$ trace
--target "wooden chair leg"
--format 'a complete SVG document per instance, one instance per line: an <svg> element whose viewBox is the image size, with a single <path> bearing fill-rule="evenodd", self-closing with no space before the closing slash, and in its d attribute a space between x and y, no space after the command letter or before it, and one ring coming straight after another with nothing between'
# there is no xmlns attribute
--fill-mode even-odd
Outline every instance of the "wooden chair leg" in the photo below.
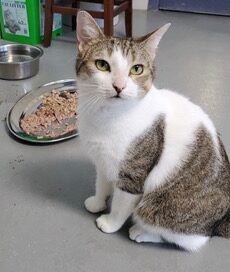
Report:
<svg viewBox="0 0 230 272"><path fill-rule="evenodd" d="M72 16L72 30L75 31L76 29L76 16L74 16L76 15ZM75 8L80 8L80 2L76 0L72 3L72 7Z"/></svg>
<svg viewBox="0 0 230 272"><path fill-rule="evenodd" d="M45 5L45 15L44 32L44 47L49 47L51 44L52 34L53 16L52 7L54 0L46 0Z"/></svg>
<svg viewBox="0 0 230 272"><path fill-rule="evenodd" d="M125 22L126 36L128 37L132 37L132 0L129 0L129 7L125 12Z"/></svg>
<svg viewBox="0 0 230 272"><path fill-rule="evenodd" d="M114 4L114 0L104 0L104 31L105 35L110 36L114 35L113 34L113 14Z"/></svg>

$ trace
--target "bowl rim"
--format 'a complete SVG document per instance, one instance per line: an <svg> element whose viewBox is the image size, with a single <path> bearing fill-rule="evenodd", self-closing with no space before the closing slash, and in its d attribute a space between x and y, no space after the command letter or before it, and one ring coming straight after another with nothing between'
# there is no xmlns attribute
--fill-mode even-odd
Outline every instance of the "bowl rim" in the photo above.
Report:
<svg viewBox="0 0 230 272"><path fill-rule="evenodd" d="M13 43L11 44L6 44L0 45L0 56L1 54L1 48L8 47L17 47L17 46L34 48L35 49L40 52L39 53L38 56L37 56L31 60L27 60L22 62L4 62L0 61L0 65L11 65L20 64L29 63L34 61L40 58L44 54L44 50L41 47L32 45L24 44L17 44Z"/></svg>
<svg viewBox="0 0 230 272"><path fill-rule="evenodd" d="M63 79L46 83L32 89L17 100L8 112L6 116L6 125L8 129L12 134L15 137L25 142L27 142L37 144L48 144L60 142L69 139L73 138L79 135L79 129L77 128L76 132L75 132L71 134L66 134L66 136L63 136L59 138L41 138L39 139L35 137L31 137L25 134L22 134L25 133L21 128L21 131L16 131L12 126L11 115L13 111L15 108L16 104L20 103L21 100L25 99L25 97L30 95L34 92L38 91L40 89L47 87L52 87L59 84L67 84L75 83L76 85L76 92L78 92L78 87L76 79L72 78L67 78L69 79ZM78 118L78 114L77 117L75 118ZM23 133L21 134L22 131Z"/></svg>

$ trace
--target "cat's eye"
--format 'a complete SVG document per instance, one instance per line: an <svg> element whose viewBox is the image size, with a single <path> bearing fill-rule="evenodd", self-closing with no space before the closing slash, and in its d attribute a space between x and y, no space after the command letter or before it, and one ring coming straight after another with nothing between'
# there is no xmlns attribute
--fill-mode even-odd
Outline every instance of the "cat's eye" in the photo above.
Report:
<svg viewBox="0 0 230 272"><path fill-rule="evenodd" d="M142 74L144 69L143 65L139 64L135 64L137 65L132 66L130 70L130 74L133 75L138 75Z"/></svg>
<svg viewBox="0 0 230 272"><path fill-rule="evenodd" d="M97 60L96 59L95 64L98 70L103 71L110 71L110 67L108 63L109 62L107 62L104 60Z"/></svg>

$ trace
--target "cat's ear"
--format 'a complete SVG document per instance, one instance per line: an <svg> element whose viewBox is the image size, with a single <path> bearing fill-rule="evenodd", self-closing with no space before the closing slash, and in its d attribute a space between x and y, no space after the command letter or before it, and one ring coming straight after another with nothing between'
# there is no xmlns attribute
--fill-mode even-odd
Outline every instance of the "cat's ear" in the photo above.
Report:
<svg viewBox="0 0 230 272"><path fill-rule="evenodd" d="M79 11L77 15L77 44L79 51L83 51L82 50L87 48L88 44L91 40L101 38L99 37L104 37L104 35L100 28L95 21L92 16L88 13L84 11Z"/></svg>
<svg viewBox="0 0 230 272"><path fill-rule="evenodd" d="M164 34L165 34L171 25L171 23L168 23L159 28L155 31L142 38L141 44L152 54L155 54L155 51L158 46L159 43Z"/></svg>

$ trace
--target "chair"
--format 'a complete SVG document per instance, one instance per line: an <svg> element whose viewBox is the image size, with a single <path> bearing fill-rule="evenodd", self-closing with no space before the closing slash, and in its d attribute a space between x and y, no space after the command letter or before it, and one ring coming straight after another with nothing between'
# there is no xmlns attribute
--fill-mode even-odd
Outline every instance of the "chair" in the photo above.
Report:
<svg viewBox="0 0 230 272"><path fill-rule="evenodd" d="M44 42L44 46L48 48L51 44L52 33L53 15L55 13L66 15L76 16L77 12L81 9L77 8L80 2L86 2L99 3L104 5L103 11L87 10L94 18L99 18L104 19L104 31L105 35L112 36L113 34L113 18L117 15L124 11L125 11L125 22L126 36L131 38L132 34L132 0L83 0L77 1L79 0L73 0L59 1L56 4L54 0L46 0L45 9L45 19Z"/></svg>

